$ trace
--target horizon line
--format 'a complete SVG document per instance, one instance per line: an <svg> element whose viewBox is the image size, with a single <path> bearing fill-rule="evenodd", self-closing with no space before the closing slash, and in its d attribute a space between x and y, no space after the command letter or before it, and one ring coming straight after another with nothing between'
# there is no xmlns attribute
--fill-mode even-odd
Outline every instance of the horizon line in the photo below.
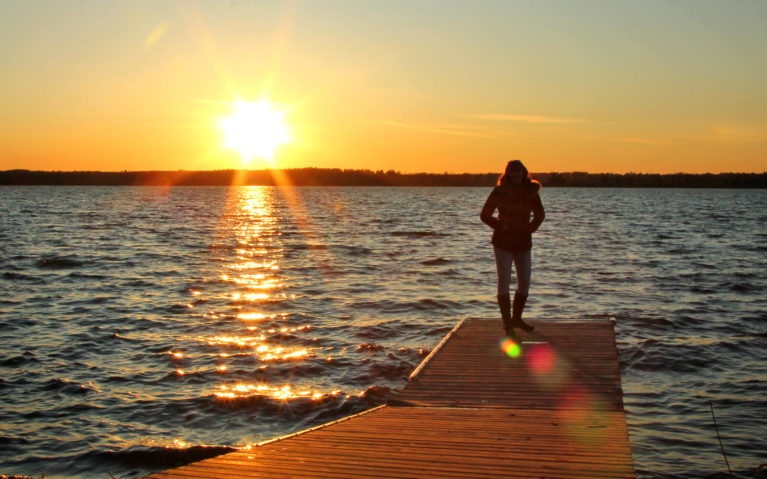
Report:
<svg viewBox="0 0 767 479"><path fill-rule="evenodd" d="M14 172L47 173L89 173L112 174L159 173L204 173L227 172L258 172L281 171L316 170L349 172L357 172L378 174L409 175L499 175L503 171L477 172L406 172L390 169L378 169L327 167L308 167L251 169L237 168L186 170L182 169L172 170L61 170L34 170L23 168L16 168L0 170L0 174ZM569 170L567 171L546 171L530 172L531 178L536 175L567 174L610 175L715 175L738 174L752 175L767 174L767 170L760 171L746 171L692 172L679 171L666 173L656 172L624 171L625 172L603 171L598 172L577 170Z"/></svg>

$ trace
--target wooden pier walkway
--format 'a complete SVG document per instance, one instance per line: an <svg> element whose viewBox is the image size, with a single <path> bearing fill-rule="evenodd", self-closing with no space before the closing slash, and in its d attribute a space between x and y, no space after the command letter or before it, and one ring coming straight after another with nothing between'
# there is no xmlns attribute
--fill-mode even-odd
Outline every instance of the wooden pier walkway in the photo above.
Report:
<svg viewBox="0 0 767 479"><path fill-rule="evenodd" d="M537 327L533 334L521 334L516 343L503 340L500 320L466 319L453 329L421 364L397 398L385 405L341 420L259 444L250 450L230 453L148 476L154 479L304 477L320 478L427 477L481 478L494 477L533 478L635 478L623 406L617 353L612 320L529 321Z"/></svg>

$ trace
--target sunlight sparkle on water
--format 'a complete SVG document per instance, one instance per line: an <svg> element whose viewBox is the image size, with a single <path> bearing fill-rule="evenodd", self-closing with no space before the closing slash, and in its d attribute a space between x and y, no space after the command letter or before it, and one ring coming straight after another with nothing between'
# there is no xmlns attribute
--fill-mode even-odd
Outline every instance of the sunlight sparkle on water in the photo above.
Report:
<svg viewBox="0 0 767 479"><path fill-rule="evenodd" d="M246 287L250 289L275 289L281 286L277 279L271 278L266 278L265 274L252 275L244 274L239 277L229 280L232 282Z"/></svg>
<svg viewBox="0 0 767 479"><path fill-rule="evenodd" d="M205 339L208 345L220 345L235 346L241 348L252 346L259 344L266 339L264 335L260 336L216 336Z"/></svg>
<svg viewBox="0 0 767 479"><path fill-rule="evenodd" d="M301 398L306 398L316 400L331 396L336 396L342 392L337 390L326 393L315 391L306 390L294 391L291 385L285 385L278 387L271 386L264 384L252 384L240 383L232 385L221 385L220 390L215 393L216 396L223 399L230 398L258 397L259 396L273 398L271 399L285 400Z"/></svg>
<svg viewBox="0 0 767 479"><path fill-rule="evenodd" d="M270 314L258 312L248 311L250 312L241 312L237 314L237 318L244 321L255 321L275 319L280 318L284 319L288 317L290 313L270 313Z"/></svg>
<svg viewBox="0 0 767 479"><path fill-rule="evenodd" d="M227 228L228 234L234 234L235 248L216 248L214 252L226 251L231 255L224 258L225 273L219 275L227 290L222 297L230 299L235 315L228 314L210 315L213 320L236 317L237 321L230 323L229 333L199 339L209 345L228 350L236 349L237 366L228 363L229 353L218 353L219 360L216 369L222 379L229 376L230 368L240 370L243 359L250 357L254 361L252 370L264 370L269 367L283 367L282 363L300 362L315 356L314 349L292 344L290 335L297 334L310 330L310 325L295 325L288 322L293 316L290 312L268 312L269 304L288 296L276 292L282 288L287 288L280 276L279 260L284 255L278 241L279 224L275 222L268 191L262 188L244 188L238 192L236 207L231 216L236 222L235 226ZM316 400L340 394L340 390L325 393L289 384L278 386L263 384L238 382L234 384L228 382L219 386L215 393L220 400L260 397L282 400L302 398ZM245 330L259 333L248 334Z"/></svg>

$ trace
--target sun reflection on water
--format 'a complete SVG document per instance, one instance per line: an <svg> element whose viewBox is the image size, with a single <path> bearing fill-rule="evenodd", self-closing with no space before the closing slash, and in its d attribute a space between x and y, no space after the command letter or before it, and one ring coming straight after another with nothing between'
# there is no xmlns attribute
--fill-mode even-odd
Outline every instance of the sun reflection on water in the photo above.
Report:
<svg viewBox="0 0 767 479"><path fill-rule="evenodd" d="M258 345L266 339L264 335L260 336L215 336L207 338L206 340L209 345L218 345L233 346L241 348L245 348Z"/></svg>
<svg viewBox="0 0 767 479"><path fill-rule="evenodd" d="M317 400L329 397L334 397L341 394L341 390L337 390L326 393L308 390L294 390L291 385L273 386L261 384L238 383L230 385L221 385L219 390L214 394L220 398L238 398L267 397L272 399L285 400L301 398L307 398Z"/></svg>
<svg viewBox="0 0 767 479"><path fill-rule="evenodd" d="M260 312L249 311L245 312L241 312L237 314L237 318L243 321L258 321L267 320L284 319L288 317L288 313L266 313Z"/></svg>
<svg viewBox="0 0 767 479"><path fill-rule="evenodd" d="M218 385L215 394L218 398L228 399L260 396L283 400L306 398L317 399L338 394L340 391L325 393L289 384L271 385L266 382L250 383L234 379L246 369L257 371L272 367L285 368L315 357L319 348L308 347L302 342L296 345L295 338L311 330L310 325L289 324L294 315L285 311L275 311L289 296L282 291L288 287L281 274L280 262L284 256L275 190L261 187L241 187L233 190L233 207L227 215L223 236L212 251L222 257L224 271L218 276L225 292L218 296L235 313L213 312L205 316L213 321L232 321L218 334L198 338L199 341L217 349L215 371L225 382ZM243 366L243 359L250 357L253 361L250 366Z"/></svg>

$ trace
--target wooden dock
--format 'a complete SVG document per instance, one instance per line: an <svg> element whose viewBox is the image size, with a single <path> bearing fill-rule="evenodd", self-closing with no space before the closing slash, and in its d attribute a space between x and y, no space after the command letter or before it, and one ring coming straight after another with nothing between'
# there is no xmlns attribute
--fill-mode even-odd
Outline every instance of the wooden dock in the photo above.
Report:
<svg viewBox="0 0 767 479"><path fill-rule="evenodd" d="M148 476L153 479L302 477L323 478L360 477L364 478L425 477L482 478L491 477L542 478L635 478L625 418L613 324L611 320L529 321L537 327L533 334L521 334L515 343L503 339L500 320L466 319L453 329L421 364L397 398L386 405L318 427L265 442L249 450L230 453Z"/></svg>

